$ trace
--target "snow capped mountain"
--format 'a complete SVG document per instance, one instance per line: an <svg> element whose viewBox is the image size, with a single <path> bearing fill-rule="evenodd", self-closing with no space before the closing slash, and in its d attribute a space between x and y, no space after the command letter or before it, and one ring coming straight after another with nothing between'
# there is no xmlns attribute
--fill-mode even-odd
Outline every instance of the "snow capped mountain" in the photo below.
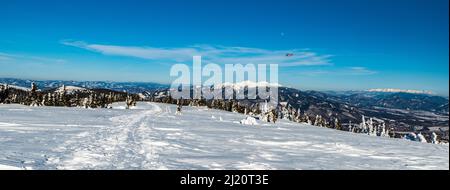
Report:
<svg viewBox="0 0 450 190"><path fill-rule="evenodd" d="M366 91L371 92L380 92L397 93L403 93L420 94L426 94L433 95L434 93L430 91L422 90L409 90L395 89L391 88L383 89L377 88L379 89L370 89Z"/></svg>
<svg viewBox="0 0 450 190"><path fill-rule="evenodd" d="M55 90L55 92L61 93L65 91L65 92L69 94L73 94L78 92L82 92L87 93L85 92L90 92L90 90L87 90L89 89L73 86L64 86L64 85L60 87Z"/></svg>
<svg viewBox="0 0 450 190"><path fill-rule="evenodd" d="M264 87L279 87L283 86L278 83L272 83L264 81L258 82L251 81L247 80L248 81L243 81L234 83L230 83L226 82L221 84L217 84L213 86L220 88L227 87L231 87L235 89L244 89L245 87L249 88Z"/></svg>

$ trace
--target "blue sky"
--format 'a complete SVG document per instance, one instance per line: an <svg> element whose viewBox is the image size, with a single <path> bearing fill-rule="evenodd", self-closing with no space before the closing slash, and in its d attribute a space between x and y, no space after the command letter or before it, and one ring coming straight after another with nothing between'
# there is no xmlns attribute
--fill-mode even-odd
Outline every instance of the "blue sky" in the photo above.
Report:
<svg viewBox="0 0 450 190"><path fill-rule="evenodd" d="M280 64L280 83L301 89L324 90L361 90L373 88L390 88L428 90L448 96L449 76L449 19L448 0L343 0L271 1L267 0L229 1L135 1L101 1L73 0L57 1L4 0L0 2L0 77L11 77L33 79L92 80L132 81L142 81L170 83L169 70L171 65L177 63L190 63L189 54L201 54L205 60L213 62L254 61ZM295 56L287 58L283 55L293 51Z"/></svg>

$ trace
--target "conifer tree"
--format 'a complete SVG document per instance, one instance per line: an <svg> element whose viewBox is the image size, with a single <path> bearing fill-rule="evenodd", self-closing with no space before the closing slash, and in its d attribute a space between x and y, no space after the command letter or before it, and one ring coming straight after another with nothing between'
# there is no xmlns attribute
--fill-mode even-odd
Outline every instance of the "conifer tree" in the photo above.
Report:
<svg viewBox="0 0 450 190"><path fill-rule="evenodd" d="M341 125L338 119L339 118L335 118L334 125L335 129L340 130L341 130Z"/></svg>
<svg viewBox="0 0 450 190"><path fill-rule="evenodd" d="M420 133L417 135L418 141L419 141L423 143L427 143L427 141L425 137Z"/></svg>
<svg viewBox="0 0 450 190"><path fill-rule="evenodd" d="M439 144L439 142L437 134L434 132L432 134L432 138L431 143L435 144Z"/></svg>

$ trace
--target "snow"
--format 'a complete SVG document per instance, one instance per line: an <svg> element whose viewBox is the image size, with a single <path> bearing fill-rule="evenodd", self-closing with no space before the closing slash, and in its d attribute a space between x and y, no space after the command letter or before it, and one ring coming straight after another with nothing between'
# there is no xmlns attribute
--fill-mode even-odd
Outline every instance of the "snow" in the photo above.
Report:
<svg viewBox="0 0 450 190"><path fill-rule="evenodd" d="M258 125L258 124L255 118L253 117L247 116L249 117L247 117L239 122L242 124L243 125Z"/></svg>
<svg viewBox="0 0 450 190"><path fill-rule="evenodd" d="M76 92L89 92L89 90L85 88L73 86L62 86L60 87L55 91L61 93L64 91L65 88L67 94L72 94Z"/></svg>
<svg viewBox="0 0 450 190"><path fill-rule="evenodd" d="M216 84L215 86L218 88L227 87L231 87L235 89L243 89L246 87L250 88L263 87L280 87L282 86L278 83L272 83L264 81L260 81L258 82L246 80L247 81L244 81L233 83L226 82L221 84Z"/></svg>
<svg viewBox="0 0 450 190"><path fill-rule="evenodd" d="M8 85L9 88L13 88L18 90L29 91L32 89L24 87L19 86L6 84L0 83L0 85L4 86Z"/></svg>
<svg viewBox="0 0 450 190"><path fill-rule="evenodd" d="M424 94L433 95L434 93L430 91L422 90L411 90L395 89L391 88L383 89L377 88L379 89L370 89L366 91L371 92L385 92L396 93L400 92L404 93L419 94Z"/></svg>
<svg viewBox="0 0 450 190"><path fill-rule="evenodd" d="M20 168L12 166L2 165L0 163L0 170L22 170L22 168Z"/></svg>
<svg viewBox="0 0 450 190"><path fill-rule="evenodd" d="M183 107L182 114L177 115L169 110L176 110L176 105L140 102L132 109L123 109L124 103L114 104L112 109L94 109L51 107L31 107L19 105L0 105L0 169L436 169L449 170L449 146L416 142L399 139L382 138L295 123L283 120L275 124L258 121L255 126L241 125L240 121L247 118L245 115L200 107Z"/></svg>

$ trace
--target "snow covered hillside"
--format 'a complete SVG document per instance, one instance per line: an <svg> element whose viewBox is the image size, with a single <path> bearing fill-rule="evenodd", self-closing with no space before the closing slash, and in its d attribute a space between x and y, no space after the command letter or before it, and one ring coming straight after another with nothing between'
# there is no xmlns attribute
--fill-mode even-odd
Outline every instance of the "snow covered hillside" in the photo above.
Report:
<svg viewBox="0 0 450 190"><path fill-rule="evenodd" d="M128 110L124 109L125 105L115 104L113 109L93 109L54 107L30 107L19 105L0 105L0 169L444 169L449 170L449 146L415 142L399 139L376 137L284 121L273 124L256 121L241 114L209 109L201 107L184 107L181 115L175 115L175 105L139 102L136 108ZM250 125L241 125L241 120Z"/></svg>

